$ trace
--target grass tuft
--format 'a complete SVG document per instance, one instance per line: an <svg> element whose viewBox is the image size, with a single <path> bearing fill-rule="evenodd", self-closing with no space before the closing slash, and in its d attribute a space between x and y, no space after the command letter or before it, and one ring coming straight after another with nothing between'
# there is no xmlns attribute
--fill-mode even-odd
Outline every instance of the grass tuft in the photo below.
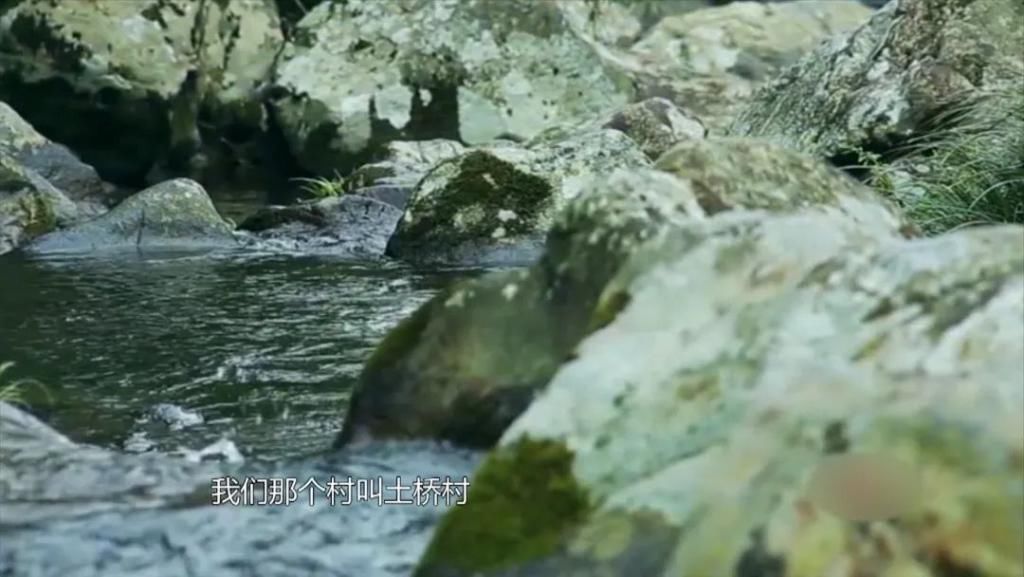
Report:
<svg viewBox="0 0 1024 577"><path fill-rule="evenodd" d="M320 177L312 178L295 178L294 181L302 183L301 189L315 199L320 199L336 197L346 194L344 178L337 174L331 178Z"/></svg>
<svg viewBox="0 0 1024 577"><path fill-rule="evenodd" d="M868 160L872 185L901 204L909 217L927 234L935 234L971 226L1005 223L1024 224L1024 94L997 92L973 98L952 107L934 120L932 130L892 152L897 160L884 164L876 158Z"/></svg>

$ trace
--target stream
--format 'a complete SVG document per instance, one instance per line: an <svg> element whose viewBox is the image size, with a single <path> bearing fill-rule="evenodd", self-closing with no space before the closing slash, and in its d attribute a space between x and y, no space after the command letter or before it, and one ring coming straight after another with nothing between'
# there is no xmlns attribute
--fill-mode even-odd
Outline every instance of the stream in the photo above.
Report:
<svg viewBox="0 0 1024 577"><path fill-rule="evenodd" d="M427 442L376 443L343 451L330 448L363 362L388 330L445 285L476 271L416 271L390 262L354 262L336 258L249 252L208 254L123 254L92 258L29 260L10 255L0 259L0 360L17 363L6 378L34 378L22 391L34 414L54 430L12 410L0 414L0 576L283 576L393 577L409 575L446 503L380 504L380 498L330 505L324 495L311 507L304 492L296 502L259 505L211 504L214 478L295 479L299 486L314 477L322 487L329 478L377 481L386 486L421 478L464 480L479 459L476 454Z"/></svg>

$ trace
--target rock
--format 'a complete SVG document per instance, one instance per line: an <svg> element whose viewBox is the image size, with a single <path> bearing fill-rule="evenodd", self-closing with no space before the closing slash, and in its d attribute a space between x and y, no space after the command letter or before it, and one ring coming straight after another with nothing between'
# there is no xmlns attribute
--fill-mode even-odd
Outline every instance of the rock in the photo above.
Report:
<svg viewBox="0 0 1024 577"><path fill-rule="evenodd" d="M979 91L1020 90L1020 79L1024 73L1024 57L1020 48L1024 39L1024 7L1014 0L896 0L887 5L853 33L832 39L760 91L729 129L731 134L761 136L826 157L837 157L861 150L883 153L906 144L926 133L936 117Z"/></svg>
<svg viewBox="0 0 1024 577"><path fill-rule="evenodd" d="M61 192L40 175L22 166L0 150L0 256L39 236L51 232L58 226L67 225L77 220L79 215L78 207Z"/></svg>
<svg viewBox="0 0 1024 577"><path fill-rule="evenodd" d="M383 257L388 241L402 215L401 209L380 200L353 193L339 197L324 199L316 202L284 207L269 207L258 212L241 224L240 229L255 232L265 246L284 248L294 251L327 251L361 257Z"/></svg>
<svg viewBox="0 0 1024 577"><path fill-rule="evenodd" d="M778 215L733 211L671 232L637 252L605 289L601 300L617 312L603 329L590 335L528 410L515 421L474 476L466 506L449 511L415 573L417 577L704 575L1017 575L1024 571L1024 469L1024 386L1024 226L974 228L930 239L882 238L842 215L804 212ZM808 496L816 469L837 453L891 459L916 475L919 491L898 517L867 523L846 521L820 508Z"/></svg>
<svg viewBox="0 0 1024 577"><path fill-rule="evenodd" d="M322 2L301 20L281 55L275 77L273 108L294 154L305 169L318 174L347 173L374 156L378 148L390 141L444 138L478 145L507 135L525 139L558 122L576 122L627 103L633 93L625 79L606 70L590 45L577 35L571 20L557 4L514 0L496 3L485 0L442 0L435 2L411 3L352 0L346 3Z"/></svg>
<svg viewBox="0 0 1024 577"><path fill-rule="evenodd" d="M827 2L801 0L781 3L737 2L664 17L638 42L627 50L609 49L603 52L604 59L631 77L638 86L639 98L664 97L694 112L713 133L723 131L756 89L829 36L853 29L867 19L871 11L856 0L840 0Z"/></svg>
<svg viewBox="0 0 1024 577"><path fill-rule="evenodd" d="M677 174L642 168L595 176L555 219L540 260L528 269L494 273L452 287L435 297L388 334L367 362L353 396L339 444L375 438L437 438L477 447L490 446L545 386L583 337L611 321L624 302L607 296L598 302L608 283L640 247L671 230L687 227L727 208L748 206L766 211L811 210L842 217L877 238L897 237L901 221L872 191L837 170L796 152L744 139L715 139L686 143L667 153L659 165ZM793 197L791 206L780 201L779 190Z"/></svg>
<svg viewBox="0 0 1024 577"><path fill-rule="evenodd" d="M456 156L466 151L465 147L457 141L441 139L419 141L392 141L382 146L381 151L373 162L360 166L346 180L347 190L369 187L376 185L391 185L412 188L422 177L428 171L442 161Z"/></svg>
<svg viewBox="0 0 1024 577"><path fill-rule="evenodd" d="M230 141L238 133L262 131L263 107L254 98L257 88L266 81L282 40L274 6L264 0L230 0L214 2L195 2L183 0L142 0L138 2L53 2L21 0L0 14L0 99L9 103L45 135L72 148L106 179L128 185L141 185L153 167L165 166L179 172L196 168L194 161L204 145L219 148L221 135ZM218 138L198 126L200 112Z"/></svg>
<svg viewBox="0 0 1024 577"><path fill-rule="evenodd" d="M655 160L674 145L685 140L699 140L706 136L707 130L699 118L666 99L657 97L629 104L607 115L576 125L557 126L546 130L530 141L531 147L543 143L552 143L602 129L618 130L631 138L651 160Z"/></svg>
<svg viewBox="0 0 1024 577"><path fill-rule="evenodd" d="M102 181L92 167L82 162L66 147L51 141L40 134L14 110L4 102L0 101L0 155L6 156L26 168L35 172L82 205L83 212L96 213L103 211L101 207L110 203L113 187Z"/></svg>
<svg viewBox="0 0 1024 577"><path fill-rule="evenodd" d="M31 254L78 253L110 249L202 249L233 246L237 244L230 225L220 217L202 186L188 179L176 179L153 186L135 194L101 217L43 236L25 249Z"/></svg>
<svg viewBox="0 0 1024 577"><path fill-rule="evenodd" d="M402 219L388 247L388 255L419 263L498 264L528 263L536 259L555 214L571 199L582 192L591 175L608 174L618 168L644 167L650 163L633 141L618 131L604 129L577 135L555 143L543 143L527 148L517 145L504 145L472 150L439 164L419 182Z"/></svg>

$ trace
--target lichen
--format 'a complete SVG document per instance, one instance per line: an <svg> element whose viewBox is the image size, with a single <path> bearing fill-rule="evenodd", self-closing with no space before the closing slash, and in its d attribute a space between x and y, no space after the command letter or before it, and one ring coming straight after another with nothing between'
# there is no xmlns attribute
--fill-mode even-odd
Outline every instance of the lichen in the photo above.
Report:
<svg viewBox="0 0 1024 577"><path fill-rule="evenodd" d="M567 538L567 534L589 515L592 505L586 490L577 483L572 473L573 453L560 442L525 438L493 453L474 476L466 505L451 511L442 521L422 560L417 575L426 575L440 567L464 571L468 573L495 570L542 558L555 553Z"/></svg>

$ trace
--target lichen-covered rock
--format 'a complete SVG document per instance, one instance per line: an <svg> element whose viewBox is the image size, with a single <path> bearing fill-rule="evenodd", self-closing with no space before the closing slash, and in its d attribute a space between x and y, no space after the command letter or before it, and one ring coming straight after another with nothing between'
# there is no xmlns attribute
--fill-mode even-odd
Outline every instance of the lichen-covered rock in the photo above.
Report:
<svg viewBox="0 0 1024 577"><path fill-rule="evenodd" d="M707 575L786 575L792 577L832 575L1020 575L1024 568L1024 436L1024 227L974 228L931 239L882 238L843 215L804 212L782 215L733 211L670 232L639 250L606 287L602 300L616 303L617 314L580 344L535 403L513 424L474 477L467 505L449 512L422 561L416 577ZM811 498L816 468L836 454L875 455L906 466L914 475L918 494L895 517L866 523L835 517Z"/></svg>
<svg viewBox="0 0 1024 577"><path fill-rule="evenodd" d="M628 50L607 49L603 55L637 82L640 97L662 96L695 112L713 133L722 131L755 90L786 66L796 61L818 43L831 35L853 29L867 19L871 11L856 0L819 1L802 0L780 3L738 2L667 16L659 21L643 38Z"/></svg>
<svg viewBox="0 0 1024 577"><path fill-rule="evenodd" d="M646 241L710 216L699 199L716 197L716 202L703 201L715 212L746 205L767 211L814 210L843 217L861 226L865 234L879 239L899 236L900 221L877 196L842 173L798 153L742 139L710 140L666 155L665 166L678 175L649 169L624 170L594 177L554 220L542 258L529 269L495 273L454 286L422 307L383 340L365 366L346 418L340 442L379 437L434 437L476 446L489 446L545 385L584 336L611 321L626 301L613 295L598 301L608 282ZM675 163L688 155L694 159L722 158L722 169L695 161L690 168ZM776 196L779 189L793 196L789 207ZM735 170L733 180L722 177Z"/></svg>
<svg viewBox="0 0 1024 577"><path fill-rule="evenodd" d="M64 146L53 142L41 135L13 109L0 100L0 156L6 156L24 167L37 173L73 199L80 202L87 211L91 206L98 210L111 201L112 187L101 180L93 167L82 162L69 150Z"/></svg>
<svg viewBox="0 0 1024 577"><path fill-rule="evenodd" d="M78 207L61 192L40 175L22 166L9 157L0 148L0 255L11 251L31 239L50 232L60 225L68 225L79 217Z"/></svg>
<svg viewBox="0 0 1024 577"><path fill-rule="evenodd" d="M236 0L201 2L182 0L143 0L139 2L52 2L41 0L20 0L0 15L0 98L11 104L44 134L72 148L107 179L139 185L154 166L165 164L182 171L202 148L198 117L201 109L216 129L259 131L264 108L252 99L256 89L267 77L282 40L275 7L268 0ZM211 138L212 147L221 144Z"/></svg>
<svg viewBox="0 0 1024 577"><path fill-rule="evenodd" d="M390 255L416 262L439 262L469 264L499 264L532 262L538 256L545 235L559 210L584 190L594 175L608 174L618 168L638 168L651 164L633 141L618 131L603 129L577 135L562 141L525 148L512 144L471 150L439 164L419 182L388 249Z"/></svg>
<svg viewBox="0 0 1024 577"><path fill-rule="evenodd" d="M729 128L730 133L770 138L808 152L836 158L861 150L883 152L904 145L927 133L937 116L981 91L1010 90L1019 92L1024 71L1024 25L1024 6L1018 0L893 0L852 34L834 38L761 90Z"/></svg>
<svg viewBox="0 0 1024 577"><path fill-rule="evenodd" d="M220 217L205 190L196 182L186 179L173 179L148 188L130 197L109 212L95 219L42 236L25 249L31 254L80 253L116 249L203 249L232 246L238 244L231 226Z"/></svg>
<svg viewBox="0 0 1024 577"><path fill-rule="evenodd" d="M239 225L239 229L256 233L257 245L262 248L272 248L305 252L327 252L364 258L383 256L389 239L402 215L401 209L382 201L356 194L349 194L310 203L281 207L272 206L262 209Z"/></svg>
<svg viewBox="0 0 1024 577"><path fill-rule="evenodd" d="M632 88L607 71L588 44L579 37L558 4L525 1L451 0L394 2L351 0L345 3L323 2L304 17L280 57L275 76L275 112L293 152L305 168L319 174L346 173L372 158L377 148L390 141L444 138L477 144L508 135L528 138L554 123L578 121L626 103L632 96Z"/></svg>
<svg viewBox="0 0 1024 577"><path fill-rule="evenodd" d="M588 121L578 125L568 125L556 126L544 131L529 141L530 147L543 143L551 143L601 129L617 130L629 136L651 160L655 160L675 144L687 140L698 140L707 136L707 130L699 118L666 99L655 97L627 105L606 115Z"/></svg>

